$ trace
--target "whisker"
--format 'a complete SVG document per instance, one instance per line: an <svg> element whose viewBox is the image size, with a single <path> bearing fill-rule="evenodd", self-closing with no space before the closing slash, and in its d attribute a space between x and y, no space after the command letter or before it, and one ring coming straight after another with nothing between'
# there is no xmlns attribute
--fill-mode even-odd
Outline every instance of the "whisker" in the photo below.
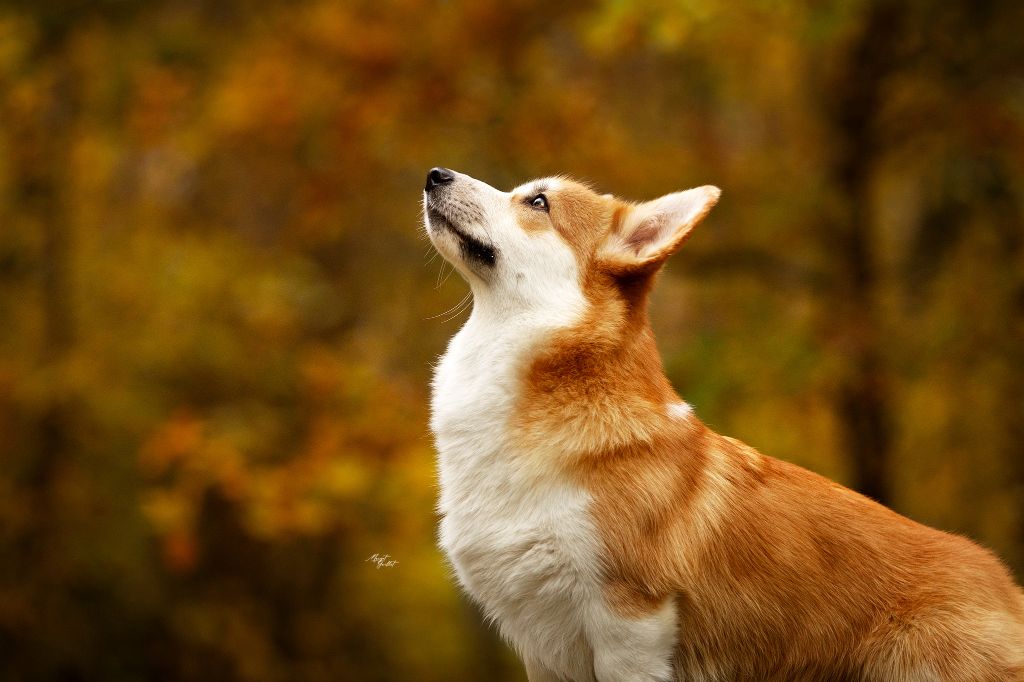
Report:
<svg viewBox="0 0 1024 682"><path fill-rule="evenodd" d="M438 284L436 288L439 288L444 285L447 280L455 271L454 264L445 277Z"/></svg>
<svg viewBox="0 0 1024 682"><path fill-rule="evenodd" d="M472 306L472 299L471 295L469 295L464 304L460 305L459 309L453 312L447 317L440 322L443 324L448 323L459 316Z"/></svg>
<svg viewBox="0 0 1024 682"><path fill-rule="evenodd" d="M446 267L448 267L451 265L446 261L442 261L441 266L435 279L435 290L439 288L443 283L442 278L446 279L445 272ZM454 265L450 267L454 269Z"/></svg>
<svg viewBox="0 0 1024 682"><path fill-rule="evenodd" d="M429 320L447 316L451 314L458 315L462 310L457 310L464 307L470 300L472 296L472 292L469 292L457 303L446 311L426 318ZM444 323L449 320L443 320Z"/></svg>

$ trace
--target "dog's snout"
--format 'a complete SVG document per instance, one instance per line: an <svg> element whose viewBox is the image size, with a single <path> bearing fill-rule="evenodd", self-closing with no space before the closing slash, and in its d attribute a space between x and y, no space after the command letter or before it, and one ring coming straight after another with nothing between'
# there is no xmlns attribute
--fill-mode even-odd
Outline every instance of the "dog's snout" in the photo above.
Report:
<svg viewBox="0 0 1024 682"><path fill-rule="evenodd" d="M453 172L443 167L435 167L428 172L425 185L425 191L430 191L438 186L450 183L456 178Z"/></svg>

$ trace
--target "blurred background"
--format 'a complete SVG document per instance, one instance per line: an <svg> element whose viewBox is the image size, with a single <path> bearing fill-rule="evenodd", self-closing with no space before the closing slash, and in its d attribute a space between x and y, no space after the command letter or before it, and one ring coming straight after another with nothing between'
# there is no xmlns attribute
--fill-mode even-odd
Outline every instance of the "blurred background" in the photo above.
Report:
<svg viewBox="0 0 1024 682"><path fill-rule="evenodd" d="M456 591L434 542L436 488L427 414L430 367L468 313L445 315L468 291L422 237L419 201L426 169L446 165L505 188L556 171L591 180L599 190L638 200L709 182L724 188L723 200L663 275L651 308L666 368L678 390L713 428L846 483L925 523L972 536L998 552L1020 577L1024 556L1024 4L1011 0L677 1L632 2L224 0L0 2L0 678L15 680L521 680L520 665ZM375 553L399 563L381 568L366 560Z"/></svg>

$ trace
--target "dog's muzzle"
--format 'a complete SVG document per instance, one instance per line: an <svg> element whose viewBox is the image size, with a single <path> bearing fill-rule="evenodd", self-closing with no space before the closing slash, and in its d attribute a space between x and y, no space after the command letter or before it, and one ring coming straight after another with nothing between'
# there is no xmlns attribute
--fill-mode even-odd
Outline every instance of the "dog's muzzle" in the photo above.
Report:
<svg viewBox="0 0 1024 682"><path fill-rule="evenodd" d="M428 193L440 186L449 184L455 180L455 176L453 172L443 167L435 167L430 170L427 175L425 184L424 191Z"/></svg>

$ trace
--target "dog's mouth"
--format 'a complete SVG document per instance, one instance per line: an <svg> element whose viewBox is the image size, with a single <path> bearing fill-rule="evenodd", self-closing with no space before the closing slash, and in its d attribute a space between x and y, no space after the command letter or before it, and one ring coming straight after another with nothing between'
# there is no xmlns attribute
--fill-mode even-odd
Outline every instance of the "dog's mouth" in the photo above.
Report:
<svg viewBox="0 0 1024 682"><path fill-rule="evenodd" d="M431 226L438 232L448 230L455 235L460 245L460 249L463 255L467 260L487 266L494 266L496 259L496 248L474 237L458 227L452 220L435 208L427 206L427 215Z"/></svg>

